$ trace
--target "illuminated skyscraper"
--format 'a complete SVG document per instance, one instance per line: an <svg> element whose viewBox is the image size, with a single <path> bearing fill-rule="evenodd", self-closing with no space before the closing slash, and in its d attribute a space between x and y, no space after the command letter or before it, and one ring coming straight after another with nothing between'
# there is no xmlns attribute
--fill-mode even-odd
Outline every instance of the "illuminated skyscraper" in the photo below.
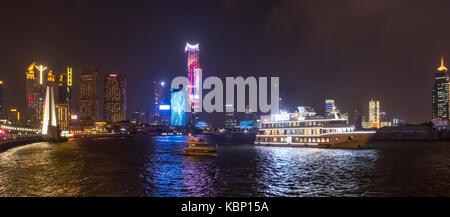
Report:
<svg viewBox="0 0 450 217"><path fill-rule="evenodd" d="M191 113L188 114L187 119L188 119L187 123L190 128L194 127L196 122L200 121L199 120L198 112L195 112L195 109L199 109L201 101L201 90L202 92L201 84L202 80L201 73L202 71L200 67L199 60L199 44L192 45L186 42L185 52L187 53L187 69L188 77L190 82L188 99L191 103Z"/></svg>
<svg viewBox="0 0 450 217"><path fill-rule="evenodd" d="M72 104L72 98L71 100L72 92L72 68L68 67L65 73L61 73L57 79L58 93L57 103L65 103Z"/></svg>
<svg viewBox="0 0 450 217"><path fill-rule="evenodd" d="M3 81L0 80L0 119L4 118L5 117L4 108L3 87Z"/></svg>
<svg viewBox="0 0 450 217"><path fill-rule="evenodd" d="M72 73L72 68L68 67L67 68L66 72L59 75L56 80L58 88L56 101L55 105L57 114L58 127L63 131L69 130L71 110L71 106L72 102L71 97Z"/></svg>
<svg viewBox="0 0 450 217"><path fill-rule="evenodd" d="M80 76L80 119L82 126L93 126L96 121L102 121L102 116L101 99L103 95L102 84L99 70L91 70L87 69L83 70Z"/></svg>
<svg viewBox="0 0 450 217"><path fill-rule="evenodd" d="M154 124L160 124L161 120L160 107L160 105L164 104L164 94L165 82L159 82L155 81L153 82L154 88L154 100L153 109L151 117L151 123Z"/></svg>
<svg viewBox="0 0 450 217"><path fill-rule="evenodd" d="M40 124L40 120L42 120L43 110L43 105L44 99L42 86L40 82L42 74L34 72L36 64L34 61L28 68L26 72L26 99L27 113L29 120L29 124L36 127Z"/></svg>
<svg viewBox="0 0 450 217"><path fill-rule="evenodd" d="M440 120L447 120L449 117L449 77L447 68L444 65L444 61L442 56L441 61L441 66L437 70L435 74L435 80L433 89L432 94L432 117L433 121Z"/></svg>
<svg viewBox="0 0 450 217"><path fill-rule="evenodd" d="M126 119L126 81L124 75L120 74L107 74L105 78L104 91L104 107L105 121L107 122L114 123L122 121Z"/></svg>
<svg viewBox="0 0 450 217"><path fill-rule="evenodd" d="M370 100L369 103L369 121L371 128L379 128L380 126L380 102L377 100Z"/></svg>
<svg viewBox="0 0 450 217"><path fill-rule="evenodd" d="M334 115L333 114L334 111L335 113L335 101L332 99L326 99L325 102L325 112L326 116Z"/></svg>
<svg viewBox="0 0 450 217"><path fill-rule="evenodd" d="M69 123L70 119L69 104L67 103L57 103L56 105L55 103L56 114L58 126L60 130L65 131L69 130Z"/></svg>

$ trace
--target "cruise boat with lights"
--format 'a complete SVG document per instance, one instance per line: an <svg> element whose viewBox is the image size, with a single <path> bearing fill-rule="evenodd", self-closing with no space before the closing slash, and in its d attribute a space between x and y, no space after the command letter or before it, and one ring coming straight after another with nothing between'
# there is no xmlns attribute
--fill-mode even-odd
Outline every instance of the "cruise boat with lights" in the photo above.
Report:
<svg viewBox="0 0 450 217"><path fill-rule="evenodd" d="M203 155L214 156L216 155L217 147L214 147L210 145L203 139L192 136L189 135L188 140L188 147L185 147L184 150L184 155Z"/></svg>
<svg viewBox="0 0 450 217"><path fill-rule="evenodd" d="M325 118L317 116L313 109L309 107L298 107L298 112L292 113L284 113L261 116L260 128L256 138L255 144L265 146L278 146L301 147L335 148L352 149L356 149L363 148L371 137L375 134L375 131L356 131L354 126L348 124L346 119L339 118L338 113L333 113L333 117Z"/></svg>

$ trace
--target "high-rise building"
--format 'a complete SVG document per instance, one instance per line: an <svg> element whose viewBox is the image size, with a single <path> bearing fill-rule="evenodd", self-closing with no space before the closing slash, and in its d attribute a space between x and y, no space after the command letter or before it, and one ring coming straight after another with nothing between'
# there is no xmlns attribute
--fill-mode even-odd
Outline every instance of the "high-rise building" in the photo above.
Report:
<svg viewBox="0 0 450 217"><path fill-rule="evenodd" d="M370 100L369 103L369 121L371 128L379 128L380 124L380 102L377 100Z"/></svg>
<svg viewBox="0 0 450 217"><path fill-rule="evenodd" d="M37 67L34 61L28 68L26 72L26 101L27 113L29 121L28 124L34 127L39 126L42 119L43 111L43 105L45 96L44 95L44 84L43 71L47 68L41 65ZM38 74L35 70L36 67L39 72Z"/></svg>
<svg viewBox="0 0 450 217"><path fill-rule="evenodd" d="M108 122L114 123L122 121L126 119L126 81L124 75L120 74L108 74L105 76L104 93L104 109L105 121Z"/></svg>
<svg viewBox="0 0 450 217"><path fill-rule="evenodd" d="M160 82L155 81L153 82L154 86L154 100L153 109L151 117L151 123L156 125L159 124L160 124L161 120L160 105L164 104L164 94L165 82L162 81Z"/></svg>
<svg viewBox="0 0 450 217"><path fill-rule="evenodd" d="M56 112L56 116L59 129L63 131L68 131L69 129L70 114L69 109L69 104L67 103L58 104L60 103L56 104L55 103Z"/></svg>
<svg viewBox="0 0 450 217"><path fill-rule="evenodd" d="M4 100L3 95L4 97L3 90L3 83L4 85L3 81L0 80L0 119L3 119L5 115L4 112Z"/></svg>
<svg viewBox="0 0 450 217"><path fill-rule="evenodd" d="M441 66L437 70L435 74L435 80L432 93L432 121L443 120L449 120L449 77L447 68L444 65L444 61L442 56L441 61Z"/></svg>
<svg viewBox="0 0 450 217"><path fill-rule="evenodd" d="M82 126L94 126L95 121L102 121L102 110L101 103L104 103L101 99L103 95L102 84L100 75L101 73L97 70L93 70L87 69L83 70L80 76L80 102L79 115L80 121Z"/></svg>
<svg viewBox="0 0 450 217"><path fill-rule="evenodd" d="M335 112L335 100L331 99L326 99L325 102L325 115L328 116L333 115L333 112Z"/></svg>
<svg viewBox="0 0 450 217"><path fill-rule="evenodd" d="M230 112L225 112L225 128L228 129L233 129L239 126L239 122L238 120L237 113L234 111ZM231 107L234 105L228 104L227 103L226 107ZM226 111L230 110L226 108Z"/></svg>
<svg viewBox="0 0 450 217"><path fill-rule="evenodd" d="M61 73L57 80L57 84L58 88L56 102L55 104L56 108L58 125L61 131L69 131L72 100L71 94L72 88L71 90L72 82L72 68L68 67L66 73Z"/></svg>
<svg viewBox="0 0 450 217"><path fill-rule="evenodd" d="M189 92L188 98L191 105L191 112L187 116L188 122L187 120L188 127L192 128L196 125L194 124L199 121L199 113L194 111L201 106L201 95L202 87L201 89L202 75L201 77L202 72L199 61L199 44L192 45L186 42L185 52L187 55L187 73L190 82L188 94Z"/></svg>
<svg viewBox="0 0 450 217"><path fill-rule="evenodd" d="M58 91L58 95L57 102L60 103L65 103L72 104L72 69L71 67L67 67L67 69L66 73L61 73L57 81Z"/></svg>

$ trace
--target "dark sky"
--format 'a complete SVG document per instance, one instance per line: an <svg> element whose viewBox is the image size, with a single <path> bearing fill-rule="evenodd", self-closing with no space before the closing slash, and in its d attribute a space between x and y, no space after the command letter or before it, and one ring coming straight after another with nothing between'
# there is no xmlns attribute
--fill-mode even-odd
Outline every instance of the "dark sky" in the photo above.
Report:
<svg viewBox="0 0 450 217"><path fill-rule="evenodd" d="M412 122L421 122L431 118L431 92L433 81L433 74L439 65L441 55L450 63L450 20L449 15L450 1L375 0L303 1L299 0L263 1L226 0L222 1L111 1L30 1L25 3L3 2L0 8L0 79L5 81L5 107L25 107L25 70L33 60L47 65L55 71L62 72L68 64L73 67L76 80L82 68L91 65L113 73L120 72L128 77L128 111L148 108L152 102L152 80L168 79L185 74L184 46L187 41L200 43L200 60L204 76L279 76L281 88L290 91L288 102L289 106L310 105L322 113L325 98L335 98L338 107L349 113L360 106L366 114L369 98L381 100L381 109L390 115ZM75 80L75 89L79 82Z"/></svg>

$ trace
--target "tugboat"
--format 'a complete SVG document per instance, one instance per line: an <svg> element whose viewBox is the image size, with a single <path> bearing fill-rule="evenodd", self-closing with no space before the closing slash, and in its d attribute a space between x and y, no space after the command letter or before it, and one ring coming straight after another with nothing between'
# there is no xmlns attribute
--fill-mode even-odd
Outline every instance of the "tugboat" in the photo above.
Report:
<svg viewBox="0 0 450 217"><path fill-rule="evenodd" d="M184 148L184 155L200 155L215 156L216 154L217 148L210 145L203 139L189 136L188 138L188 142L189 146Z"/></svg>

